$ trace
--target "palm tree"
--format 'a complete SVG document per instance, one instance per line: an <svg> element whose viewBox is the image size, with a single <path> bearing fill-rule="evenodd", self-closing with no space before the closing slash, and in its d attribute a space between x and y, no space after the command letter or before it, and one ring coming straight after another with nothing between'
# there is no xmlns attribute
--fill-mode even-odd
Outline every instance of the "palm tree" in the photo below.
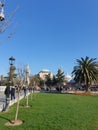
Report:
<svg viewBox="0 0 98 130"><path fill-rule="evenodd" d="M73 77L74 75L74 81L75 79L76 83L80 83L84 84L86 90L87 92L90 85L91 85L92 81L95 82L96 82L98 74L98 61L97 63L96 58L90 58L86 56L87 57L83 58L81 57L80 61L79 59L75 60L77 61L77 65L75 66L74 67L72 73Z"/></svg>

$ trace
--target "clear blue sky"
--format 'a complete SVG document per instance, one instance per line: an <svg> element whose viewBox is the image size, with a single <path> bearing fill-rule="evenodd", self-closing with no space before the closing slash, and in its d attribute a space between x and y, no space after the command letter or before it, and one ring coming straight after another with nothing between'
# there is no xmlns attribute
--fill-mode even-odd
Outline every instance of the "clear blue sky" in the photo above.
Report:
<svg viewBox="0 0 98 130"><path fill-rule="evenodd" d="M2 42L2 39L7 37L7 35L11 32L15 32L13 36L2 44L0 46L0 74L4 74L5 76L8 72L9 66L9 57L13 56L16 60L15 62L15 66L17 67L21 64L25 64L23 65L30 64L31 74L37 74L40 70L44 69L48 69L54 73L57 73L58 68L61 67L66 74L67 71L70 75L71 73L73 68L76 64L76 59L80 59L82 57L88 56L91 58L98 58L98 0L29 0L31 1L23 0L6 0L5 7L5 12L6 16L9 14L19 5L19 7L15 13L13 18L12 19L12 23L10 27L2 34L1 33L0 39Z"/></svg>

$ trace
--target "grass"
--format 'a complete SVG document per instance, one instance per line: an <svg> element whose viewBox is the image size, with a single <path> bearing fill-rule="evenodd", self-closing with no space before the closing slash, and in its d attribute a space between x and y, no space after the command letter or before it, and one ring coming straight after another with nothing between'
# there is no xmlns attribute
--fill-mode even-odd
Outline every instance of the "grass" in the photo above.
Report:
<svg viewBox="0 0 98 130"><path fill-rule="evenodd" d="M98 97L96 96L83 96L67 94L56 94L42 93L38 93L40 94L36 94L32 99L32 101L29 96L29 105L30 103L31 107L25 108L21 106L26 104L26 100L24 99L20 102L20 106L18 119L20 119L24 120L24 123L22 125L18 126L5 126L4 124L9 120L13 120L14 118L16 105L13 105L8 112L0 113L0 130L98 130Z"/></svg>

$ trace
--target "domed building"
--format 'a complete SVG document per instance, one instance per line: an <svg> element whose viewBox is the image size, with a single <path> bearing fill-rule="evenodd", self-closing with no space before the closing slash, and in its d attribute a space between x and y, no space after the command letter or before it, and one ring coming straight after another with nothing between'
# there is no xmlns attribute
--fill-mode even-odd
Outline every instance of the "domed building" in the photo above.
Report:
<svg viewBox="0 0 98 130"><path fill-rule="evenodd" d="M49 76L50 74L50 78L53 78L53 74L47 69L43 69L43 70L39 72L39 77L44 80L48 74Z"/></svg>
<svg viewBox="0 0 98 130"><path fill-rule="evenodd" d="M71 82L72 78L67 72L65 75L65 80L69 82L70 80Z"/></svg>

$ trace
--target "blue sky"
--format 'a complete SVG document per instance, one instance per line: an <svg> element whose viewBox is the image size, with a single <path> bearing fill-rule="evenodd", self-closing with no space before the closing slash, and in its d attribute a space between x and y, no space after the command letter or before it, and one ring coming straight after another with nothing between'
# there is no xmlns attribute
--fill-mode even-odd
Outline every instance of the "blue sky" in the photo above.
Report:
<svg viewBox="0 0 98 130"><path fill-rule="evenodd" d="M29 1L25 0L26 1L18 0L6 0L5 7L5 15L6 17L19 6L19 7L15 13L11 20L11 24L0 37L1 43L4 39L5 42L2 44L0 44L0 74L2 74L7 75L7 74L9 70L9 57L13 56L16 60L15 62L15 66L17 67L21 64L25 65L28 64L30 65L31 74L37 74L40 70L44 69L48 69L55 74L57 73L58 68L62 67L62 70L66 73L67 71L70 75L73 69L73 66L77 65L76 64L76 59L80 59L82 57L88 56L91 58L98 58L98 0L33 0ZM13 36L7 40L5 40L9 33L13 33Z"/></svg>

